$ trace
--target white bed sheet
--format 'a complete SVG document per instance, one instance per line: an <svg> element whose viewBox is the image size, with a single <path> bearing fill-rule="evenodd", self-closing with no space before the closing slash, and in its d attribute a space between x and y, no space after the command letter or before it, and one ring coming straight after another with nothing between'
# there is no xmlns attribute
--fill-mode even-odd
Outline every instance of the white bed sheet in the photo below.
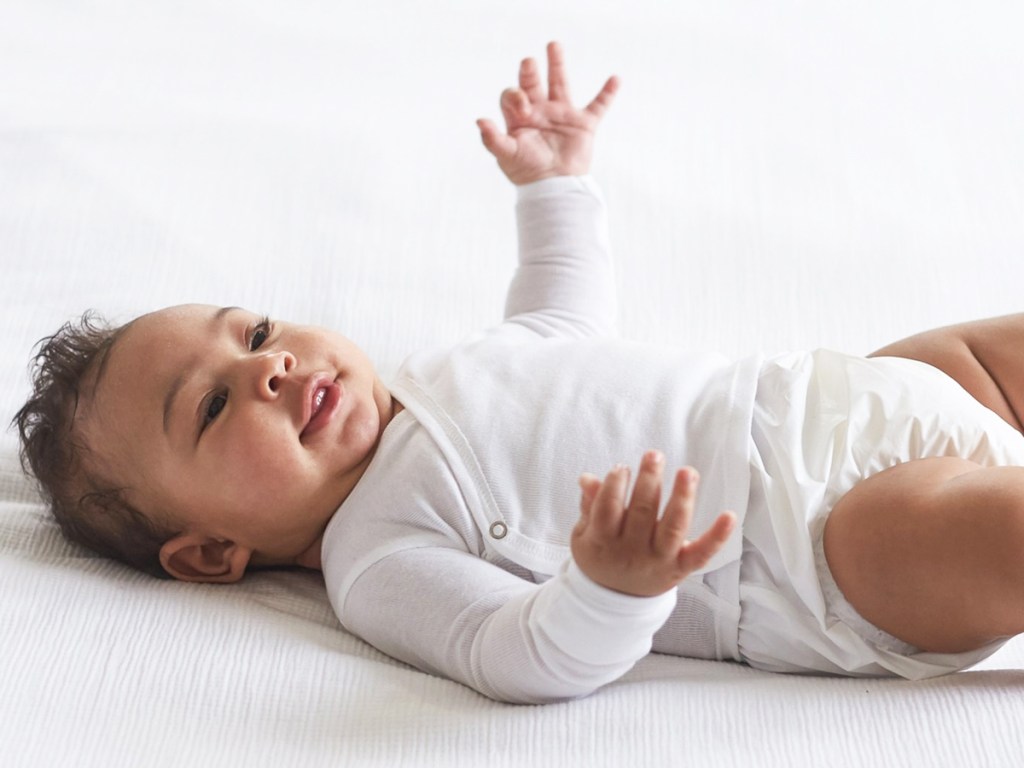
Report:
<svg viewBox="0 0 1024 768"><path fill-rule="evenodd" d="M601 130L594 172L606 191L621 288L625 335L739 354L824 345L859 353L926 327L1020 310L1024 247L1024 51L1016 43L1022 13L1011 3L864 2L853 5L799 3L524 2L207 2L6 0L0 13L0 417L8 421L27 393L26 365L34 341L90 306L120 319L173 302L237 303L283 317L335 326L363 343L386 374L417 347L456 339L498 319L514 261L513 192L479 144L474 118L498 115L497 94L514 80L518 60L554 38L565 42L576 99L589 98L611 71L623 77L623 91ZM807 765L1016 765L1024 759L1024 642L1014 641L976 670L925 682L776 676L735 665L650 656L623 679L583 701L540 707L505 706L390 660L340 629L314 574L263 572L232 588L154 582L64 543L18 468L14 434L0 436L0 760L6 765L177 765L201 762L270 765Z"/></svg>

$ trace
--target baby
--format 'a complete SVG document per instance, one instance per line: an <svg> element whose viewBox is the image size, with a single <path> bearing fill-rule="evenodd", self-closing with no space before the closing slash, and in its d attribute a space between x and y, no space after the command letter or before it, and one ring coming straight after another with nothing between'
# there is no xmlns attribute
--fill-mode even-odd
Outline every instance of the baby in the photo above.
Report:
<svg viewBox="0 0 1024 768"><path fill-rule="evenodd" d="M615 297L601 195L588 174L595 131L619 87L613 76L583 110L570 103L561 48L550 44L546 89L533 59L522 61L518 87L501 94L506 131L480 119L482 141L517 188L520 264L509 290L504 322L449 349L414 354L387 385L355 343L333 331L269 320L236 307L178 306L151 313L113 330L88 315L44 341L35 363L33 395L17 416L23 454L68 538L158 576L198 582L235 583L253 568L298 566L321 571L341 625L397 659L507 701L544 702L585 695L623 675L649 651L742 661L762 669L918 678L963 669L1024 630L1024 443L1021 433L1024 315L935 330L891 345L870 359L823 351L737 361L615 339ZM646 449L634 479L622 460ZM581 471L611 468L602 479Z"/></svg>

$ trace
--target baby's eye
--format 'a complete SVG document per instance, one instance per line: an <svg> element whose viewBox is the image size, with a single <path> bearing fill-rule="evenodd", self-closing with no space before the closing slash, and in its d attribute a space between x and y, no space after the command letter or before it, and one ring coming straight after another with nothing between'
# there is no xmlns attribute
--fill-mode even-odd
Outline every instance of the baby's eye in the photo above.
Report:
<svg viewBox="0 0 1024 768"><path fill-rule="evenodd" d="M225 407L227 400L227 396L223 394L217 394L211 398L207 405L203 415L203 425L204 427L214 420Z"/></svg>
<svg viewBox="0 0 1024 768"><path fill-rule="evenodd" d="M250 351L255 351L260 348L270 335L270 322L268 318L264 317L258 322L253 331L249 345Z"/></svg>

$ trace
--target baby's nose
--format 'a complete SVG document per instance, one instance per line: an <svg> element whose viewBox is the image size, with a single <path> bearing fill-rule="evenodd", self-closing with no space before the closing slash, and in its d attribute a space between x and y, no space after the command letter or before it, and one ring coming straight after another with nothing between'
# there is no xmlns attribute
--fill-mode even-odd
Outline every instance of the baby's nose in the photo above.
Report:
<svg viewBox="0 0 1024 768"><path fill-rule="evenodd" d="M263 361L264 369L261 373L260 379L261 389L269 395L276 395L284 381L295 367L296 359L291 353L283 351L266 354Z"/></svg>

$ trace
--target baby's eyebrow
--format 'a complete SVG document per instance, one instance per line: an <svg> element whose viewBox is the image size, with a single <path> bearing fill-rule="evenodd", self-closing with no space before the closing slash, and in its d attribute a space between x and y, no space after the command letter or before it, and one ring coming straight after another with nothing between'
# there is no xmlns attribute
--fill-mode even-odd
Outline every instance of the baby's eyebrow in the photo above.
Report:
<svg viewBox="0 0 1024 768"><path fill-rule="evenodd" d="M172 412L174 401L177 395L184 383L184 374L179 374L171 385L165 398L163 414L163 424L165 434L169 434L169 426L170 416Z"/></svg>
<svg viewBox="0 0 1024 768"><path fill-rule="evenodd" d="M163 424L165 435L169 435L170 418L173 411L174 402L185 382L186 373L183 371L176 376L169 389L165 397L163 411ZM209 330L212 332L225 316L231 312L236 310L241 311L241 308L236 306L221 307L212 317L209 324ZM191 368L191 364L185 368L187 369Z"/></svg>

